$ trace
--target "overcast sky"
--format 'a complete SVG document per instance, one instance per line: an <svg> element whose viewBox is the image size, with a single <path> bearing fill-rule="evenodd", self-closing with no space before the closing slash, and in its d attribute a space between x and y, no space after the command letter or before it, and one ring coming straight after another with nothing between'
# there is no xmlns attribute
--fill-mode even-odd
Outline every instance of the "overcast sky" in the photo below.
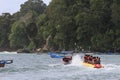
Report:
<svg viewBox="0 0 120 80"><path fill-rule="evenodd" d="M28 0L0 0L0 16L3 12L4 13L8 12L12 14L20 10L20 5L27 1ZM45 4L46 2L47 6L51 0L43 0Z"/></svg>

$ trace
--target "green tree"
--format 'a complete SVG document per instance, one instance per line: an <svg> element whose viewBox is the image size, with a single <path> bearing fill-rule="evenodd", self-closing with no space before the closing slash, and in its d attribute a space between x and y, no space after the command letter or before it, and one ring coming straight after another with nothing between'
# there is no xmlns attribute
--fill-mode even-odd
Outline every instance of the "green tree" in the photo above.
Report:
<svg viewBox="0 0 120 80"><path fill-rule="evenodd" d="M114 34L114 42L113 43L114 51L120 51L120 34L119 36L120 32L120 1L118 0L113 0L113 4L111 6L112 13L111 18L112 16L112 21L114 24L112 29L113 29L115 33Z"/></svg>
<svg viewBox="0 0 120 80"><path fill-rule="evenodd" d="M93 18L90 19L94 22L91 24L93 31L93 37L92 35L91 40L92 46L95 46L99 48L100 49L104 48L104 52L106 48L107 51L109 49L107 48L111 48L113 47L108 44L111 44L111 40L113 43L113 41L112 37L109 37L108 34L110 35L109 32L111 32L112 26L113 24L111 20L111 7L110 9L112 2L112 0L102 0L104 1L96 0L91 0L90 4L92 5L90 7ZM102 35L102 36L99 35L103 34ZM115 33L111 34L112 35ZM95 43L97 44L94 44Z"/></svg>
<svg viewBox="0 0 120 80"><path fill-rule="evenodd" d="M47 9L47 13L49 20L48 25L52 27L50 28L51 32L50 34L51 34L53 43L55 43L55 45L56 45L60 48L67 50L69 49L73 49L74 46L73 46L76 41L75 36L76 36L74 32L75 32L76 29L74 17L72 16L74 16L74 12L73 11L74 11L72 5L73 7L72 3L73 5L75 1L70 1L70 2L67 0L58 0L60 1L53 0L50 4ZM54 7L55 6L57 7ZM72 9L72 12L71 10Z"/></svg>
<svg viewBox="0 0 120 80"><path fill-rule="evenodd" d="M0 15L0 47L5 48L9 48L9 42L8 37L10 33L11 26L12 22L13 22L12 17L9 13L3 13L1 17Z"/></svg>
<svg viewBox="0 0 120 80"><path fill-rule="evenodd" d="M42 2L44 1L41 0L29 0L27 1L23 4L21 6L20 13L24 15L25 14L29 12L30 11L35 11L38 15L42 13L43 13L46 8L46 4Z"/></svg>
<svg viewBox="0 0 120 80"><path fill-rule="evenodd" d="M18 21L14 22L14 24L12 26L11 30L11 34L9 35L10 45L11 47L19 49L17 48L21 48L26 47L29 43L29 41L27 37L27 34L25 30L25 23L23 22Z"/></svg>

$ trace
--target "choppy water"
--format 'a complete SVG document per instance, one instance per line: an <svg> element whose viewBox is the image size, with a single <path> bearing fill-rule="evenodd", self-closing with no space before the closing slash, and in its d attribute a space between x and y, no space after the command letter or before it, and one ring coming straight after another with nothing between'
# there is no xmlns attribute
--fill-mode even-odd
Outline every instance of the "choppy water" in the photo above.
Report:
<svg viewBox="0 0 120 80"><path fill-rule="evenodd" d="M0 68L0 80L120 80L120 55L97 55L102 58L101 59L102 64L106 67L105 68L99 69L92 68L86 67L82 65L81 64L81 56L79 55L75 55L73 58L72 64L68 65L63 65L61 60L59 59L50 58L49 55L45 54L38 55L36 54L0 54L0 59L12 59L15 61L11 64L6 64L4 68Z"/></svg>

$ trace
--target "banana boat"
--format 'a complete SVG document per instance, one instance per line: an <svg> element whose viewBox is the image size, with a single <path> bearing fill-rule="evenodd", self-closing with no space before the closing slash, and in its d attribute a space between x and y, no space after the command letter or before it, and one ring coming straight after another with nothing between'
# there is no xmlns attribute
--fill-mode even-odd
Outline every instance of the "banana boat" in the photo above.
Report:
<svg viewBox="0 0 120 80"><path fill-rule="evenodd" d="M100 64L92 64L84 62L82 64L85 66L93 68L104 68L104 66Z"/></svg>

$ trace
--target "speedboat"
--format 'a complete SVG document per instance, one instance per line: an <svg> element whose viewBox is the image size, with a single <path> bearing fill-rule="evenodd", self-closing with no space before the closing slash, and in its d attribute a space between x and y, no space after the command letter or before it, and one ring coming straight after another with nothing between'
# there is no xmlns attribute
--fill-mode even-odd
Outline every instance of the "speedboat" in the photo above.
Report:
<svg viewBox="0 0 120 80"><path fill-rule="evenodd" d="M51 58L60 58L60 59L65 57L67 55L72 55L73 53L73 51L63 51L59 52L48 52L48 56L49 54Z"/></svg>
<svg viewBox="0 0 120 80"><path fill-rule="evenodd" d="M63 51L59 52L48 52L48 54L49 54L51 58L55 58L62 59L63 64L66 65L71 63L72 59L73 51Z"/></svg>
<svg viewBox="0 0 120 80"><path fill-rule="evenodd" d="M72 56L65 56L62 60L64 65L70 64L72 60Z"/></svg>

